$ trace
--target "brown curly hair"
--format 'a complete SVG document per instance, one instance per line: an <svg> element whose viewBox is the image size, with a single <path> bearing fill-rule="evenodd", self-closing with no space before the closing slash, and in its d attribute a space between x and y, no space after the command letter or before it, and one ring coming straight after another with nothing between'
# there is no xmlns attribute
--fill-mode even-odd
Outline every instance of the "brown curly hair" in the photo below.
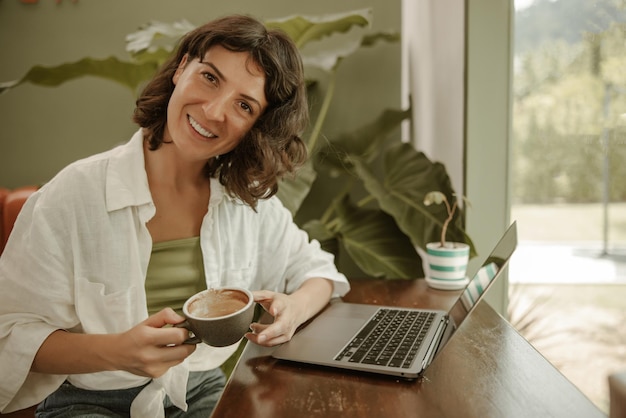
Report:
<svg viewBox="0 0 626 418"><path fill-rule="evenodd" d="M175 53L160 69L147 85L137 100L133 120L144 129L150 150L157 150L163 142L167 118L167 107L175 86L172 80L174 74L184 56L188 54L190 60L196 58L202 59L207 51L216 44L235 52L247 52L265 74L265 95L269 105L237 147L228 153L207 161L206 172L209 177L217 177L229 195L237 197L255 209L257 200L272 197L278 190L278 182L281 177L296 170L307 158L306 146L300 137L308 122L308 108L303 67L299 52L291 39L282 31L266 28L263 23L252 17L241 15L232 15L213 20L186 34L180 42Z"/></svg>

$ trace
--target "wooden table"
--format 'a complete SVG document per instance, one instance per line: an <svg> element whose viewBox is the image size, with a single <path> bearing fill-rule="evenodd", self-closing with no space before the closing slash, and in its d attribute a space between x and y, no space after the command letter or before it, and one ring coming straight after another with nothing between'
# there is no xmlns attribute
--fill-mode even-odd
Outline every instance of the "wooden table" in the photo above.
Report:
<svg viewBox="0 0 626 418"><path fill-rule="evenodd" d="M539 417L604 417L604 414L486 303L482 301L456 333L454 337L426 371L423 379L412 381L275 360L270 356L272 349L248 343L228 383L212 417L254 418L357 417L478 417L482 418ZM424 280L351 280L352 290L343 299L348 302L440 309L449 309L458 295L457 291L439 291L428 288Z"/></svg>

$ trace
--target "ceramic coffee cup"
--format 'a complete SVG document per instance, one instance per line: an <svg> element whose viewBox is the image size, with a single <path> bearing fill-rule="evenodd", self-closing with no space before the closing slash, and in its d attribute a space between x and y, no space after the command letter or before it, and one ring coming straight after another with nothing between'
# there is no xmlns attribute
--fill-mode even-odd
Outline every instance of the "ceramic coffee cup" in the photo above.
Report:
<svg viewBox="0 0 626 418"><path fill-rule="evenodd" d="M235 287L225 287L214 289L208 289L191 296L184 304L183 313L187 320L175 326L187 328L193 335L184 343L193 344L203 342L211 346L220 347L231 345L240 340L248 331L254 315L255 303L252 293L247 289Z"/></svg>

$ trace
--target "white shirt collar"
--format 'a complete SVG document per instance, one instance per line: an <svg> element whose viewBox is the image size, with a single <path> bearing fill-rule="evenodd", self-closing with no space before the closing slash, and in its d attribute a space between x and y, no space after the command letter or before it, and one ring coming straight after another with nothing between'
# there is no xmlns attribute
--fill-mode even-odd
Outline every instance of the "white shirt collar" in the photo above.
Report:
<svg viewBox="0 0 626 418"><path fill-rule="evenodd" d="M109 160L110 168L107 172L106 181L106 205L109 212L130 206L134 206L153 205L152 197L150 191L145 167L144 150L143 146L144 138L141 128L133 136L129 142L113 150Z"/></svg>

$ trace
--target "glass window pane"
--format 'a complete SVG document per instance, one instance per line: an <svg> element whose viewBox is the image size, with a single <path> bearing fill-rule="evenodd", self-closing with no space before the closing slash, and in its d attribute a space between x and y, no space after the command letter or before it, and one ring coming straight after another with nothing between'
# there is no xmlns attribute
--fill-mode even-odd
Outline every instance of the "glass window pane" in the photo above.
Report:
<svg viewBox="0 0 626 418"><path fill-rule="evenodd" d="M512 205L511 219L519 221L520 246L510 269L510 319L532 343L603 410L608 413L608 395L605 381L609 373L626 368L626 2L622 0L516 0L513 84Z"/></svg>

